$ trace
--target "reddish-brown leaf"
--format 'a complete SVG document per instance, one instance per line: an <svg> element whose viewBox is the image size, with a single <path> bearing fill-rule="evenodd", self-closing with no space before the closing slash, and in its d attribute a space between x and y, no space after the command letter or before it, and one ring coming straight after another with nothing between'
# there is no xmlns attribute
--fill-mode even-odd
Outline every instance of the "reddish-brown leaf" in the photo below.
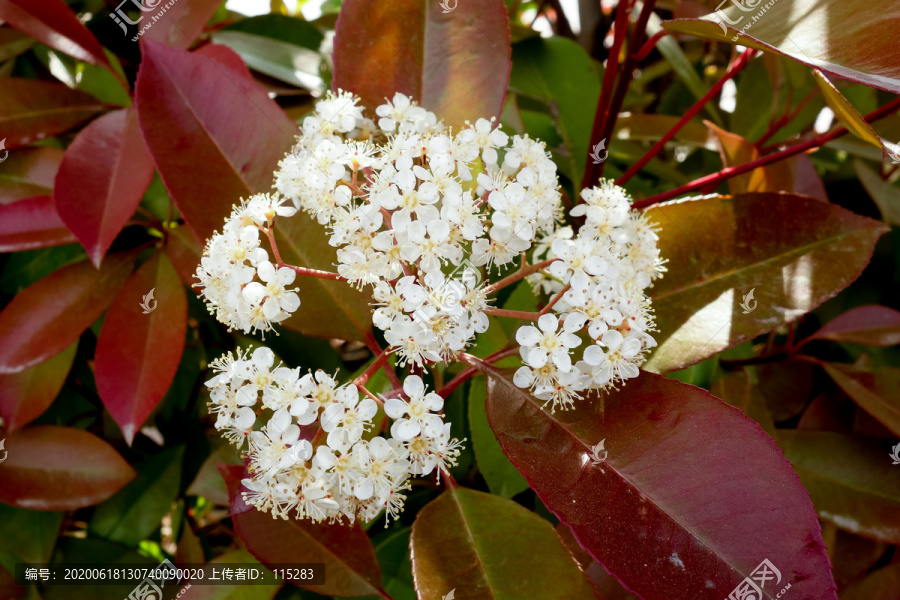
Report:
<svg viewBox="0 0 900 600"><path fill-rule="evenodd" d="M857 368L853 366L834 363L823 363L822 365L826 371L843 390L850 397L862 408L895 434L900 435L900 368L890 367L883 367L872 370Z"/></svg>
<svg viewBox="0 0 900 600"><path fill-rule="evenodd" d="M183 283L190 287L195 285L198 281L194 276L199 265L204 247L200 244L187 225L182 224L168 232L168 239L165 250L174 267Z"/></svg>
<svg viewBox="0 0 900 600"><path fill-rule="evenodd" d="M0 205L7 204L18 200L37 196L52 195L53 183L64 153L61 149L49 147L21 147L9 153L0 170Z"/></svg>
<svg viewBox="0 0 900 600"><path fill-rule="evenodd" d="M98 271L87 260L62 268L43 278L16 295L0 314L0 331L4 331L4 343L0 345L0 373L16 373L57 355L79 337L103 312L132 272L134 256L121 254L110 255Z"/></svg>
<svg viewBox="0 0 900 600"><path fill-rule="evenodd" d="M57 355L44 362L17 373L0 375L0 413L9 431L22 427L42 414L50 405L58 394L71 368L77 349L77 343L74 343Z"/></svg>
<svg viewBox="0 0 900 600"><path fill-rule="evenodd" d="M98 392L105 406L121 429L127 442L131 444L136 432L166 393L174 378L181 359L187 326L187 300L184 288L174 268L164 253L157 253L140 267L128 280L111 305L98 338L95 360L95 374ZM144 306L151 310L148 315Z"/></svg>
<svg viewBox="0 0 900 600"><path fill-rule="evenodd" d="M52 196L37 196L16 201L10 204L0 205L0 252L13 252L59 245L76 242L76 238L66 227L59 215Z"/></svg>
<svg viewBox="0 0 900 600"><path fill-rule="evenodd" d="M576 404L576 409L552 414L542 409L543 402L511 383L510 374L484 364L488 377L488 419L504 450L548 508L572 529L583 549L644 600L722 600L765 559L769 559L782 574L781 583L763 588L767 600L788 583L798 598L836 599L835 588L815 512L803 487L774 442L753 421L701 389L646 372L626 383L620 391L591 396ZM592 448L604 439L606 452L594 460Z"/></svg>
<svg viewBox="0 0 900 600"><path fill-rule="evenodd" d="M484 598L502 600L520 598L531 598L537 600L592 600L596 597L592 586L548 521L510 500L470 489L452 486L419 512L413 525L410 543L415 585L419 600L443 600L453 589L457 600Z"/></svg>
<svg viewBox="0 0 900 600"><path fill-rule="evenodd" d="M312 586L301 586L320 594L345 597L350 596L375 595L387 597L382 587L380 570L371 542L358 521L352 525L344 524L315 524L307 519L299 520L292 517L287 520L274 519L271 515L246 506L240 496L241 480L244 476L244 467L220 464L219 469L227 483L229 494L234 500L231 515L235 531L251 554L264 564L281 563L324 563L324 584Z"/></svg>
<svg viewBox="0 0 900 600"><path fill-rule="evenodd" d="M679 19L665 22L664 27L668 30L777 53L849 80L900 94L900 64L896 59L894 25L900 16L900 6L892 0L845 1L835 0L791 0L770 2L722 2L717 5L722 9L699 19Z"/></svg>
<svg viewBox="0 0 900 600"><path fill-rule="evenodd" d="M644 368L661 373L682 368L787 323L810 311L851 283L868 263L878 238L888 229L882 223L862 217L834 205L803 196L775 193L748 193L728 197L716 196L668 203L650 208L646 213L661 226L659 246L669 272L649 290L659 330L655 335L659 345Z"/></svg>
<svg viewBox="0 0 900 600"><path fill-rule="evenodd" d="M54 197L60 216L86 249L93 263L98 267L115 238L135 211L153 176L154 166L141 137L134 108L126 108L107 114L94 121L80 132L66 151L55 180Z"/></svg>
<svg viewBox="0 0 900 600"><path fill-rule="evenodd" d="M0 0L0 21L5 21L15 28L27 34L44 44L80 60L110 69L110 65L101 45L91 32L85 27L74 12L61 0Z"/></svg>
<svg viewBox="0 0 900 600"><path fill-rule="evenodd" d="M888 347L900 344L900 312L884 306L874 305L868 305L851 309L828 323L806 340L823 339L841 342L847 342L871 346L877 346Z"/></svg>
<svg viewBox="0 0 900 600"><path fill-rule="evenodd" d="M6 140L6 148L10 150L63 132L89 119L104 108L94 97L61 84L28 79L4 78L3 85L0 89L0 131Z"/></svg>
<svg viewBox="0 0 900 600"><path fill-rule="evenodd" d="M155 16L159 19L153 22L153 27L148 30L142 38L156 41L180 49L187 49L202 32L205 25L213 16L221 4L221 0L192 0L188 2L176 2L170 6L165 7L160 3L162 14L158 11L152 11L145 14L145 18L151 19Z"/></svg>
<svg viewBox="0 0 900 600"><path fill-rule="evenodd" d="M337 22L334 55L334 86L355 92L369 108L373 108L399 92L409 95L450 125L460 127L467 120L500 116L511 69L511 52L508 14L502 0L487 0L459 5L450 12L443 11L440 3L423 0L404 0L374 3L363 0L344 0Z"/></svg>
<svg viewBox="0 0 900 600"><path fill-rule="evenodd" d="M97 504L110 497L135 477L136 473L120 455L106 442L89 432L67 427L44 425L19 429L6 439L7 458L0 466L0 503L35 510L72 510Z"/></svg>
<svg viewBox="0 0 900 600"><path fill-rule="evenodd" d="M137 81L135 102L142 131L149 150L171 197L198 239L203 240L220 227L234 204L254 193L270 190L276 165L292 145L298 127L276 105L259 85L242 77L219 61L200 54L192 54L150 41L142 44L143 54Z"/></svg>

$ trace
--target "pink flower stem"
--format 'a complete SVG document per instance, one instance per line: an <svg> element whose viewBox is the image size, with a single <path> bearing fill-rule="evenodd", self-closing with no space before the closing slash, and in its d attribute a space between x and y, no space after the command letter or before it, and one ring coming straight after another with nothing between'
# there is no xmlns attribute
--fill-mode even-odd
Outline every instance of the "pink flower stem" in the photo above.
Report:
<svg viewBox="0 0 900 600"><path fill-rule="evenodd" d="M548 313L557 302L562 298L565 293L571 289L571 284L566 284L549 302L547 305L542 308L538 314L541 316Z"/></svg>
<svg viewBox="0 0 900 600"><path fill-rule="evenodd" d="M382 353L378 355L370 366L359 376L355 379L353 383L358 386L364 385L381 367L387 363L390 355L387 351L382 351Z"/></svg>
<svg viewBox="0 0 900 600"><path fill-rule="evenodd" d="M437 392L442 397L446 398L462 384L481 370L476 366L469 366L461 372ZM483 360L487 363L493 363L508 357L519 354L519 347L503 350L490 355Z"/></svg>
<svg viewBox="0 0 900 600"><path fill-rule="evenodd" d="M483 313L497 316L521 319L535 321L541 316L541 313L510 310L501 309L488 307L483 310Z"/></svg>
<svg viewBox="0 0 900 600"><path fill-rule="evenodd" d="M529 266L525 266L515 273L485 288L485 293L488 295L506 287L540 270L545 268L554 262L560 259L555 258L542 261Z"/></svg>

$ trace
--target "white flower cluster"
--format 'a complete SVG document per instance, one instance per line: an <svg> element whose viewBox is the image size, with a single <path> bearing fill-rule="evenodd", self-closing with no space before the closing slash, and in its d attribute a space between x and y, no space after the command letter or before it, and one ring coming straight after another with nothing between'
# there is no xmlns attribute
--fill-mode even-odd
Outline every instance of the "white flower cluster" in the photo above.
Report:
<svg viewBox="0 0 900 600"><path fill-rule="evenodd" d="M552 402L553 411L560 406L567 408L584 390L604 388L637 376L646 350L655 346L656 342L649 332L653 330L654 323L645 289L664 271L657 246L657 237L654 226L644 214L630 210L630 200L624 190L606 179L599 186L581 192L584 203L576 206L569 214L586 220L574 237L571 228L561 228L537 254L556 259L548 268L546 274L535 274L531 282L541 290L561 297L552 309L559 315L543 314L536 325L521 327L516 335L524 365L515 373L514 380L518 386L531 389L537 398ZM572 352L583 344L577 333L586 328L591 341L582 353L582 360L573 363Z"/></svg>
<svg viewBox="0 0 900 600"><path fill-rule="evenodd" d="M210 410L217 414L216 426L233 443L246 450L251 478L243 480L245 502L285 520L292 509L298 518L308 518L314 521L371 520L384 510L387 518L395 518L402 510L409 477L443 470L456 464L461 442L450 437L450 423L444 423L439 411L444 400L435 392L428 392L420 377L409 375L402 386L407 400L392 398L385 401L384 410L393 421L390 439L372 434L372 422L379 408L373 399L360 397L360 390L353 384L341 385L323 371L302 374L300 370L276 365L273 352L260 346L251 353L228 354L211 364L217 374L205 384L211 389ZM261 415L266 423L258 430L253 429ZM303 436L318 431L311 441Z"/></svg>
<svg viewBox="0 0 900 600"><path fill-rule="evenodd" d="M315 112L304 120L298 146L280 163L275 188L331 231L330 244L337 248L338 273L357 286L371 285L378 307L373 320L398 356L401 365L451 360L488 326L486 293L480 269L509 265L530 248L538 236L549 235L556 227L561 208L556 169L543 144L524 136L510 137L484 118L453 133L431 114L400 93L376 110L378 125L366 118L354 95L341 92L318 101Z"/></svg>
<svg viewBox="0 0 900 600"><path fill-rule="evenodd" d="M268 331L272 324L284 320L300 306L300 300L295 288L286 287L293 283L296 273L288 267L276 268L269 260L268 252L260 246L260 229L270 225L275 216L289 217L296 213L296 208L283 206L284 200L276 195L260 194L234 208L232 214L225 222L222 233L216 233L209 239L196 274L209 310L220 322L249 334L253 330Z"/></svg>

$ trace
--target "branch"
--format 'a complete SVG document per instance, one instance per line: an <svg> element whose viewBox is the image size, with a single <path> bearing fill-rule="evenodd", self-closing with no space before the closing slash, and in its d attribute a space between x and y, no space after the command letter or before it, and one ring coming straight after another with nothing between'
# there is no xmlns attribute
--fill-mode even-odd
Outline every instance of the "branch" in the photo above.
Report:
<svg viewBox="0 0 900 600"><path fill-rule="evenodd" d="M506 287L524 278L545 268L554 262L561 259L555 258L551 258L528 266L524 266L517 272L485 288L485 294L488 295Z"/></svg>

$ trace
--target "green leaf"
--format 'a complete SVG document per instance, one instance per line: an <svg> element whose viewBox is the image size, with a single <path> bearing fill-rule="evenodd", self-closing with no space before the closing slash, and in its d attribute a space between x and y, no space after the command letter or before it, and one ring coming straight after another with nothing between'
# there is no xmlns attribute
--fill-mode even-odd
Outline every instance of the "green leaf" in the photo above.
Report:
<svg viewBox="0 0 900 600"><path fill-rule="evenodd" d="M0 505L0 530L4 531L0 539L0 554L7 553L15 556L22 562L42 563L49 562L64 516L63 512L28 510L4 505Z"/></svg>
<svg viewBox="0 0 900 600"><path fill-rule="evenodd" d="M779 442L807 490L819 515L841 528L856 534L893 544L900 542L900 482L890 461L890 443L863 436L824 432L780 430Z"/></svg>
<svg viewBox="0 0 900 600"><path fill-rule="evenodd" d="M72 366L78 345L76 341L60 353L46 361L18 373L0 375L0 416L2 416L8 431L12 431L30 422L40 416L51 404L59 393Z"/></svg>
<svg viewBox="0 0 900 600"><path fill-rule="evenodd" d="M373 540L374 549L381 568L385 591L395 600L417 600L412 572L412 565L410 553L410 545L411 527L406 527L388 529L376 535Z"/></svg>
<svg viewBox="0 0 900 600"><path fill-rule="evenodd" d="M193 585L186 589L184 593L178 596L178 600L269 600L277 594L283 585L242 585L234 583ZM257 564L261 570L268 570L249 553L244 549L230 551L211 560L208 564L226 566L231 563L239 563L243 566ZM270 577L272 573L267 573Z"/></svg>
<svg viewBox="0 0 900 600"><path fill-rule="evenodd" d="M879 148L884 148L876 133L849 101L845 98L834 84L818 69L813 69L813 75L828 104L841 124L859 138Z"/></svg>
<svg viewBox="0 0 900 600"><path fill-rule="evenodd" d="M501 447L489 425L485 408L486 394L485 382L479 377L472 380L469 399L469 418L472 437L472 443L479 471L485 479L491 492L506 498L510 498L527 489L529 484L503 453Z"/></svg>
<svg viewBox="0 0 900 600"><path fill-rule="evenodd" d="M324 37L318 28L303 19L272 13L239 20L221 29L220 31L236 31L268 38L318 51Z"/></svg>
<svg viewBox="0 0 900 600"><path fill-rule="evenodd" d="M881 212L883 220L890 225L900 226L900 189L881 178L863 162L859 160L854 160L853 165L858 178Z"/></svg>
<svg viewBox="0 0 900 600"><path fill-rule="evenodd" d="M881 223L854 214L842 208L803 196L773 193L750 193L727 197L720 196L669 203L649 209L646 214L661 226L659 245L662 257L667 260L667 273L649 289L659 331L654 334L659 345L643 368L660 373L680 369L791 321L808 312L850 284L868 263L878 238L888 229Z"/></svg>
<svg viewBox="0 0 900 600"><path fill-rule="evenodd" d="M317 51L295 44L241 31L226 29L213 34L212 38L215 43L226 46L238 54L250 68L289 84L311 90L320 90L323 85L322 79L319 75L321 56Z"/></svg>
<svg viewBox="0 0 900 600"><path fill-rule="evenodd" d="M558 156L561 171L578 186L583 178L585 164L590 150L590 138L596 107L600 93L600 80L602 69L595 64L581 46L570 40L560 37L534 38L516 44L513 49L513 66L510 78L510 89L549 104L549 111L565 144L564 152ZM526 131L533 135L537 134L526 123Z"/></svg>
<svg viewBox="0 0 900 600"><path fill-rule="evenodd" d="M411 546L415 581L419 600L441 600L456 589L462 597L502 600L517 598L557 600L595 599L593 588L555 532L551 524L534 513L509 500L473 490L453 486L419 512L412 529Z"/></svg>
<svg viewBox="0 0 900 600"><path fill-rule="evenodd" d="M115 495L97 507L89 526L91 532L99 537L133 546L145 539L161 526L162 517L168 512L178 495L185 449L183 445L166 450L159 454L148 458L136 465L138 477Z"/></svg>
<svg viewBox="0 0 900 600"><path fill-rule="evenodd" d="M0 170L0 204L6 204L22 199L38 196L52 195L54 180L63 156L63 151L52 147L25 147L9 153L3 162L3 166Z"/></svg>

